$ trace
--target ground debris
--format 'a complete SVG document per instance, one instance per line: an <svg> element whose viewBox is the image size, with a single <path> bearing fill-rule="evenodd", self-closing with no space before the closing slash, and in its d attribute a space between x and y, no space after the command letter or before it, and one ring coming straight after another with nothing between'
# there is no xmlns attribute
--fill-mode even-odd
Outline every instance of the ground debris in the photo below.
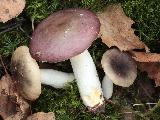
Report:
<svg viewBox="0 0 160 120"><path fill-rule="evenodd" d="M8 120L19 120L23 119L28 115L29 111L29 104L20 96L19 95L16 89L16 85L14 81L11 79L10 75L6 74L7 75L4 75L0 81L0 115L3 119Z"/></svg>
<svg viewBox="0 0 160 120"><path fill-rule="evenodd" d="M28 118L27 116L27 120L55 120L55 116L53 112L43 113L45 112L40 112L36 113L32 115L31 114Z"/></svg>
<svg viewBox="0 0 160 120"><path fill-rule="evenodd" d="M142 75L140 76L142 76L138 81L137 83L138 87L138 95L140 100L145 102L147 99L148 103L149 101L153 101L156 93L156 88L154 86L153 81L152 81L148 79L147 80L145 76L143 75L146 75L142 73Z"/></svg>
<svg viewBox="0 0 160 120"><path fill-rule="evenodd" d="M135 115L132 109L133 108L131 108L128 106L124 106L122 110L123 115L123 119L126 120L136 120Z"/></svg>
<svg viewBox="0 0 160 120"><path fill-rule="evenodd" d="M146 49L147 52L149 50L147 46L141 41L139 39L134 33L134 31L131 27L131 26L134 22L131 18L127 17L124 12L120 4L115 4L113 5L108 6L104 12L100 13L97 14L101 24L100 33L101 34L99 34L103 42L109 47L115 46L119 48L122 51L127 51L135 49Z"/></svg>
<svg viewBox="0 0 160 120"><path fill-rule="evenodd" d="M139 62L138 65L138 69L139 67L140 71L145 72L143 71L147 72L149 78L153 79L154 80L155 80L156 87L159 86L160 86L160 62Z"/></svg>
<svg viewBox="0 0 160 120"><path fill-rule="evenodd" d="M138 52L134 51L130 51L130 52L132 56L132 59L133 57L136 61L141 62L160 62L160 54L154 53Z"/></svg>

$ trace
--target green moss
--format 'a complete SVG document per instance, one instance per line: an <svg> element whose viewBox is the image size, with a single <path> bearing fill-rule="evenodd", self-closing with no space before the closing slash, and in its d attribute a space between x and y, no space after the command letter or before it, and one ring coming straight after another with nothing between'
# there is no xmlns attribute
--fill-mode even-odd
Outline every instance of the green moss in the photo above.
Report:
<svg viewBox="0 0 160 120"><path fill-rule="evenodd" d="M124 9L126 14L132 18L135 22L135 26L134 27L136 30L137 35L139 36L141 40L145 42L151 49L152 52L159 52L160 50L160 46L159 48L160 42L159 44L160 28L160 7L159 0L124 0L122 3Z"/></svg>
<svg viewBox="0 0 160 120"><path fill-rule="evenodd" d="M27 5L26 10L28 16L29 14L30 19L35 21L39 21L45 18L52 12L53 12L60 7L60 0L52 0L50 4L49 0L48 1L46 0L38 0L32 1L34 0L29 0L27 1Z"/></svg>
<svg viewBox="0 0 160 120"><path fill-rule="evenodd" d="M69 8L84 8L89 9L96 12L97 11L99 11L103 9L106 5L108 2L108 0L38 0L32 1L34 0L28 0L27 3L26 11L32 21L38 22L45 18L52 13L58 10Z"/></svg>
<svg viewBox="0 0 160 120"><path fill-rule="evenodd" d="M0 35L0 55L4 56L2 57L7 57L12 54L12 53L18 46L23 45L27 45L28 41L28 39L25 35L21 30L17 28L18 29L11 30L13 31L7 32L5 33Z"/></svg>
<svg viewBox="0 0 160 120"><path fill-rule="evenodd" d="M104 119L117 120L121 117L119 113L118 112L119 107L110 105L108 104L105 109L107 111L104 113L93 113L89 112L87 108L83 105L82 101L79 95L78 89L75 83L70 84L67 88L63 90L59 89L59 90L48 87L43 87L42 92L42 94L38 100L34 102L34 103L32 106L34 111L39 111L41 110L46 112L53 111L55 112L57 120L83 120L100 120Z"/></svg>

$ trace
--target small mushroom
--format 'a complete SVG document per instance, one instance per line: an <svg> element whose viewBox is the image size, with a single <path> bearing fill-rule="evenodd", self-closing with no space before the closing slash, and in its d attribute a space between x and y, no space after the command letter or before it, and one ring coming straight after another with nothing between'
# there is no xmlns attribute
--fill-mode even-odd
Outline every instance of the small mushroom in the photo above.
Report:
<svg viewBox="0 0 160 120"><path fill-rule="evenodd" d="M25 6L25 2L26 4L25 0L0 0L0 22L3 22L4 23L13 18L19 15L23 10Z"/></svg>
<svg viewBox="0 0 160 120"><path fill-rule="evenodd" d="M39 67L37 63L31 56L29 52L29 48L25 46L21 46L17 48L13 54L11 60L11 70L13 79L18 81L18 84L20 93L25 99L30 100L34 100L38 98L41 93L41 83L44 84L49 85L53 87L60 88L64 87L67 83L73 81L74 79L74 75L71 73L66 73L50 69L39 69Z"/></svg>
<svg viewBox="0 0 160 120"><path fill-rule="evenodd" d="M95 65L90 54L87 49L91 46L92 42L97 38L100 28L100 24L99 20L95 14L88 10L84 9L65 9L67 10L62 10L54 13L40 23L37 27L33 33L32 38L30 42L30 52L33 58L39 61L44 61L54 63L70 59L71 63L74 73L78 86L82 99L85 105L92 109L97 108L103 104L103 98L100 81L97 73Z"/></svg>
<svg viewBox="0 0 160 120"><path fill-rule="evenodd" d="M113 89L113 84L112 80L109 79L107 75L105 75L102 81L102 86L103 94L106 99L108 99L112 97Z"/></svg>
<svg viewBox="0 0 160 120"><path fill-rule="evenodd" d="M128 86L132 85L135 80L137 76L137 66L135 62L126 52L122 52L117 49L109 49L111 50L107 50L104 54L102 58L102 59L101 63L105 73L108 77L109 79L113 81L113 83L119 86L126 87L130 87Z"/></svg>
<svg viewBox="0 0 160 120"><path fill-rule="evenodd" d="M20 93L25 99L30 100L34 100L39 97L39 96L41 93L41 87L40 76L40 72L39 67L36 62L30 55L29 50L27 51L28 48L24 46L20 46L22 47L17 48L12 55L11 62L11 69L13 80L17 80L19 88L18 88Z"/></svg>

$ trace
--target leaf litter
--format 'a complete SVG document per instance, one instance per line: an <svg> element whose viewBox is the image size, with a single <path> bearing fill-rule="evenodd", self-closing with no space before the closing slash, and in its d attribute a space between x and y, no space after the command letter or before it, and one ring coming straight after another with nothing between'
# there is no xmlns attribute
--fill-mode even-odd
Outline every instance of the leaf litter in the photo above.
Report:
<svg viewBox="0 0 160 120"><path fill-rule="evenodd" d="M146 49L146 51L148 51L148 47L141 41L139 39L134 33L134 31L131 27L131 26L134 22L132 19L126 16L120 4L113 4L115 5L110 5L106 8L104 12L100 13L97 14L101 24L100 30L100 34L99 34L103 42L109 47L115 46L119 48L122 51L127 51L135 49Z"/></svg>
<svg viewBox="0 0 160 120"><path fill-rule="evenodd" d="M9 74L6 74L1 78L0 83L0 116L5 120L26 120L24 119L31 120L55 120L55 117L53 112L46 113L42 112L39 112L32 115L30 115L31 111L30 110L30 105L28 101L27 101L19 95L18 90L16 85L17 85L16 81L12 80Z"/></svg>
<svg viewBox="0 0 160 120"><path fill-rule="evenodd" d="M14 82L11 78L9 74L5 74L7 75L4 75L0 81L0 115L3 119L10 120L18 120L18 119L20 120L26 117L27 115L28 117L29 111L29 106L28 102L21 97L17 91L16 86L16 82Z"/></svg>
<svg viewBox="0 0 160 120"><path fill-rule="evenodd" d="M126 51L129 52L129 53L133 59L138 62L138 65L141 71L145 71L149 74L148 75L150 78L155 80L156 86L160 86L160 68L159 63L154 63L156 62L160 62L160 54L154 53L150 53L150 51L148 47L139 39L139 37L134 34L134 30L131 27L134 22L132 19L125 15L124 11L120 4L112 4L114 5L109 5L103 12L99 13L97 13L97 15L100 21L101 25L100 30L99 37L101 37L103 43L105 43L109 48L113 46L114 46L118 48L122 51ZM143 52L138 52L134 50L145 51Z"/></svg>

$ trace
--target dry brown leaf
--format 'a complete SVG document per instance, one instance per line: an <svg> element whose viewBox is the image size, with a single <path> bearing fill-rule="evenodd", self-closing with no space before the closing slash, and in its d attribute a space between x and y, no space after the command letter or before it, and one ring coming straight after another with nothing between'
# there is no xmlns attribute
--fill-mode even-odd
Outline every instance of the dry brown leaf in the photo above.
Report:
<svg viewBox="0 0 160 120"><path fill-rule="evenodd" d="M36 113L28 117L27 120L55 120L55 116L53 112L43 113L45 112L39 112L37 113Z"/></svg>
<svg viewBox="0 0 160 120"><path fill-rule="evenodd" d="M9 95L14 95L15 90L14 86L14 82L12 81L10 76L7 74L3 76L0 81L0 93L3 94L1 93Z"/></svg>
<svg viewBox="0 0 160 120"><path fill-rule="evenodd" d="M142 63L138 63L138 65L139 69L143 72L144 71L148 73L148 77L154 80L155 80L156 86L160 86L160 63L158 62L145 62L147 63L144 62Z"/></svg>
<svg viewBox="0 0 160 120"><path fill-rule="evenodd" d="M26 116L25 118L22 112L20 112L15 113L17 114L11 115L4 120L22 120L26 119Z"/></svg>
<svg viewBox="0 0 160 120"><path fill-rule="evenodd" d="M120 4L114 4L116 5L112 5L108 6L104 12L100 13L97 14L101 24L100 33L101 39L102 37L102 42L103 42L109 47L114 46L118 47L121 51L127 51L135 49L146 49L147 52L149 50L147 46L141 41L139 39L134 33L134 31L131 27L131 26L134 22L131 18L127 17L124 12Z"/></svg>
<svg viewBox="0 0 160 120"><path fill-rule="evenodd" d="M133 57L136 61L141 62L160 62L160 54L154 53L150 53L140 52L130 51L130 52L132 56L132 59Z"/></svg>
<svg viewBox="0 0 160 120"><path fill-rule="evenodd" d="M22 97L21 98L17 92L16 88L16 84L15 83L7 73L6 75L4 75L0 81L0 115L3 119L12 120L20 120L24 118L25 117L26 117L29 112L29 105ZM16 118L14 117L17 116ZM21 119L19 119L20 117Z"/></svg>
<svg viewBox="0 0 160 120"><path fill-rule="evenodd" d="M4 95L0 95L0 114L3 118L4 119L11 115L16 114L17 110L16 109L16 103L15 105L16 101L14 97L14 99L10 97L12 97L13 96Z"/></svg>

